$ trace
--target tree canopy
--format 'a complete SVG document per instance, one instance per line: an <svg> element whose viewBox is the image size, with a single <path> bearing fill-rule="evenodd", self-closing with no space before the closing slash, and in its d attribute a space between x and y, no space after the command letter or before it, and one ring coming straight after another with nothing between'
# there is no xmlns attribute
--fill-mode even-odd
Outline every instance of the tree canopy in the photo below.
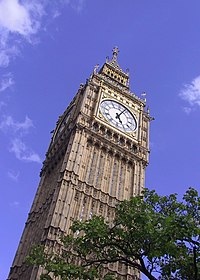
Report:
<svg viewBox="0 0 200 280"><path fill-rule="evenodd" d="M73 279L117 279L115 275L108 273L104 278L101 274L102 266L112 263L119 263L124 264L145 275L148 279L153 280L161 279L164 280L200 280L200 198L197 191L193 188L189 188L184 195L182 200L178 200L177 195L173 194L166 196L160 196L154 191L145 189L142 195L133 197L128 201L123 201L116 206L115 213L115 217L112 223L106 222L104 218L100 216L93 216L89 221L74 221L71 230L71 234L62 237L63 248L61 253L47 253L41 245L33 248L28 258L29 263L41 266L45 268L45 272L40 279L47 280L54 279L53 276L60 276L62 280ZM81 260L81 263L75 262L76 256Z"/></svg>

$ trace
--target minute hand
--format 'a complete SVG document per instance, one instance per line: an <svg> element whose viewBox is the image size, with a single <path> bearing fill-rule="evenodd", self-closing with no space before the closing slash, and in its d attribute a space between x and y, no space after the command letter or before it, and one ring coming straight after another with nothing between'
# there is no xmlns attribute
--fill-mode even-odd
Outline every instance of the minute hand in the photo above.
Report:
<svg viewBox="0 0 200 280"><path fill-rule="evenodd" d="M126 110L125 108L120 114L116 113L117 118L121 116L120 115L124 113Z"/></svg>

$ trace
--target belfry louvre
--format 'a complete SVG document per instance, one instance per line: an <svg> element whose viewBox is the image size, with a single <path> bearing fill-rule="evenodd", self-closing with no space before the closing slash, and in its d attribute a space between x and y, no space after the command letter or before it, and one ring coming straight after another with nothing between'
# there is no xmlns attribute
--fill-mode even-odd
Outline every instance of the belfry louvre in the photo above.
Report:
<svg viewBox="0 0 200 280"><path fill-rule="evenodd" d="M150 117L144 100L138 97L129 90L129 74L121 69L118 63L118 48L114 48L112 58L107 60L99 70L98 64L85 84L81 84L75 96L63 114L58 120L49 146L41 173L41 179L21 239L8 279L13 280L39 280L43 268L33 267L27 267L24 261L32 245L41 243L52 247L61 234L67 234L74 220L79 219L88 219L94 214L101 215L111 222L113 218L113 209L118 202L141 193L144 186L145 170L148 163L149 147L149 125ZM111 264L107 267L112 271L115 271L120 279L132 279L135 274L135 279L139 279L140 275L127 267L117 264Z"/></svg>

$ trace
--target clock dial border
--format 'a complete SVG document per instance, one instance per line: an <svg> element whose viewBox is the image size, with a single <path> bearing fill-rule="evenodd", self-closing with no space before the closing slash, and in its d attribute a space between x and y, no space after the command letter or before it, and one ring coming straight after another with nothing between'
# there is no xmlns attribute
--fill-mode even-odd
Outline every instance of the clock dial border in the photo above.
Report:
<svg viewBox="0 0 200 280"><path fill-rule="evenodd" d="M123 104L117 100L109 98L110 99L105 99L101 100L99 109L101 113L108 122L114 127L125 133L132 133L136 131L137 129L137 121L135 116L132 111Z"/></svg>

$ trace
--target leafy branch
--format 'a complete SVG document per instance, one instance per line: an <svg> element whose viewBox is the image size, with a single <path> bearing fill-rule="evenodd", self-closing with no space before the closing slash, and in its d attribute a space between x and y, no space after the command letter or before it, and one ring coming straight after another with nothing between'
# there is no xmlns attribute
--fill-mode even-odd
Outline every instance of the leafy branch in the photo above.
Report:
<svg viewBox="0 0 200 280"><path fill-rule="evenodd" d="M145 189L142 196L137 196L132 198L128 201L121 202L115 209L115 217L111 225L106 222L102 216L93 216L89 221L75 221L71 228L71 235L63 236L61 241L63 245L60 248L59 252L55 252L55 248L43 247L34 247L28 258L28 263L43 267L44 271L40 279L49 280L59 276L61 280L76 279L82 280L87 279L93 280L97 278L104 279L117 279L115 272L111 273L108 269L105 275L107 264L116 263L135 269L133 270L142 273L149 279L154 280L160 279L165 280L169 279L173 280L200 280L200 198L197 191L190 187L184 195L182 200L178 201L176 193L168 196L159 196L156 192Z"/></svg>

